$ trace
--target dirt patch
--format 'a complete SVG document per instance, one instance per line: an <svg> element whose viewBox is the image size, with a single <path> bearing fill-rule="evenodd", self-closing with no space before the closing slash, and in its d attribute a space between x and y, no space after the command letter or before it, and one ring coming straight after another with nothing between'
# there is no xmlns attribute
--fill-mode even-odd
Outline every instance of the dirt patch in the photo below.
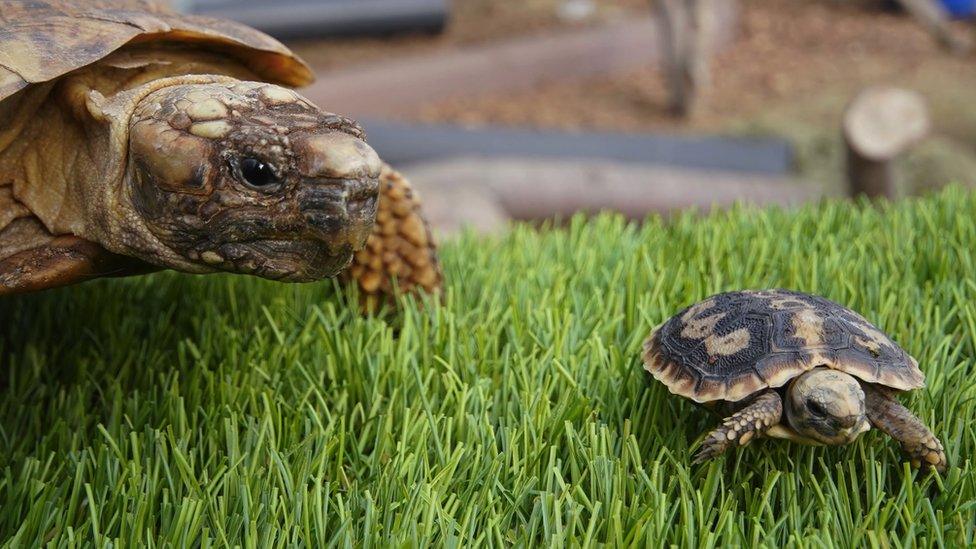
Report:
<svg viewBox="0 0 976 549"><path fill-rule="evenodd" d="M287 44L318 71L427 52L460 47L538 33L560 28L574 28L596 25L624 18L633 13L649 13L650 0L593 0L593 13L580 20L570 20L560 15L560 8L566 0L454 0L451 4L450 19L444 33L435 36L413 35L370 38L295 41Z"/></svg>
<svg viewBox="0 0 976 549"><path fill-rule="evenodd" d="M656 66L612 77L570 83L553 82L526 93L459 98L426 107L413 118L425 121L454 121L469 124L498 124L573 129L643 130L663 127L689 130L722 128L731 122L752 119L783 103L795 104L797 98L850 92L870 83L902 81L919 72L973 72L975 60L950 57L937 48L930 36L909 18L856 5L827 2L801 2L794 0L753 0L743 4L740 36L734 44L714 59L711 92L697 116L691 121L678 120L667 114L664 85Z"/></svg>
<svg viewBox="0 0 976 549"><path fill-rule="evenodd" d="M917 90L928 98L934 121L934 136L904 161L904 184L914 191L935 181L976 182L976 78L976 56L956 58L939 49L932 37L907 16L879 10L876 2L845 3L832 1L753 0L742 3L740 36L733 45L713 59L713 86L699 113L690 121L674 119L666 110L666 91L659 71L654 66L610 77L573 82L552 82L526 92L451 99L422 108L410 119L426 122L447 122L475 126L489 124L574 130L649 131L653 130L771 134L789 137L796 143L800 172L837 188L843 160L838 135L842 108L859 89L872 84L896 84ZM958 32L973 31L960 22Z"/></svg>
<svg viewBox="0 0 976 549"><path fill-rule="evenodd" d="M865 85L894 84L916 89L928 99L933 119L933 136L900 162L899 175L904 188L918 190L952 181L976 184L976 107L972 90L976 90L976 55L965 58L954 57L939 49L932 37L908 16L880 9L881 0L741 0L740 31L735 43L713 59L712 88L693 120L677 120L667 112L665 87L656 66L582 81L552 81L527 91L494 93L437 100L401 117L408 121L457 123L468 126L497 125L575 130L696 132L773 135L788 138L796 145L798 170L803 178L815 180L830 190L842 189L843 151L839 138L840 117L846 103ZM601 24L649 11L650 0L597 0L595 12L582 22L570 22L557 15L564 0L455 0L450 24L444 35L306 42L292 45L321 72L332 68L450 49L561 29ZM959 22L957 32L973 32Z"/></svg>

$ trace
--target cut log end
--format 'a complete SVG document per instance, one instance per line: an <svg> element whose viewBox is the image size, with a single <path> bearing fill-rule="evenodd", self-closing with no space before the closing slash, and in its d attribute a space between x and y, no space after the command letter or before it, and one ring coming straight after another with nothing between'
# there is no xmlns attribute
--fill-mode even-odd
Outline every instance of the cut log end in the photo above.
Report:
<svg viewBox="0 0 976 549"><path fill-rule="evenodd" d="M857 153L869 159L881 161L891 159L925 137L929 130L929 118L924 98L917 93L905 89L885 87L874 87L861 92L849 105L844 116L844 135L847 142Z"/></svg>
<svg viewBox="0 0 976 549"><path fill-rule="evenodd" d="M848 174L851 193L855 195L863 194L873 197L891 197L895 195L894 175L891 163L893 159L926 136L930 125L925 100L917 93L899 88L877 87L864 90L851 103L844 114L843 133L848 155Z"/></svg>

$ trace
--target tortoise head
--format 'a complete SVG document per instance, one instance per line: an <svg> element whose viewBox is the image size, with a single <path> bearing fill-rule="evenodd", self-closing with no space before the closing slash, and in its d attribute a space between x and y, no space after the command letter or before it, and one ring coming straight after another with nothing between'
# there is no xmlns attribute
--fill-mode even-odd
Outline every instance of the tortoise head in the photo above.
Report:
<svg viewBox="0 0 976 549"><path fill-rule="evenodd" d="M291 90L270 84L234 81L230 82L168 85L140 99L129 122L129 153L125 198L153 238L168 250L152 259L164 266L192 272L228 271L290 281L310 281L332 276L348 264L354 252L364 246L375 218L381 162L376 152L365 143L362 128L346 118L323 112Z"/></svg>
<svg viewBox="0 0 976 549"><path fill-rule="evenodd" d="M786 403L786 413L789 424L797 433L821 443L829 445L845 444L853 441L862 433L870 429L870 424L866 418L865 395L858 381L853 377L845 373L825 368L816 368L797 377L788 388Z"/></svg>

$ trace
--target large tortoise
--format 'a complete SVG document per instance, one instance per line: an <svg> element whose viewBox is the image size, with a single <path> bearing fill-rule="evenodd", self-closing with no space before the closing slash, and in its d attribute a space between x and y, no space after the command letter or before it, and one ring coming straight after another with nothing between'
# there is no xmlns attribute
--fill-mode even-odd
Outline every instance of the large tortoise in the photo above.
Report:
<svg viewBox="0 0 976 549"><path fill-rule="evenodd" d="M335 275L353 262L345 276L355 279L367 296L379 296L392 288L436 290L441 281L434 246L408 182L381 161L364 140L364 130L347 118L323 111L287 87L307 85L313 78L308 67L279 42L251 28L226 21L176 14L163 3L151 1L0 1L0 294L39 290L104 276L118 276L169 268L191 273L234 272L287 281L311 281Z"/></svg>
<svg viewBox="0 0 976 549"><path fill-rule="evenodd" d="M944 471L948 463L941 443L922 422L896 400L896 393L924 387L924 377L915 360L892 340L857 313L824 298L787 290L735 291L716 295L684 309L653 332L644 343L644 368L676 394L713 407L726 419L704 439L695 461L713 458L730 448L742 446L763 435L812 444L847 444L874 426L900 442L902 449L915 467L925 466Z"/></svg>

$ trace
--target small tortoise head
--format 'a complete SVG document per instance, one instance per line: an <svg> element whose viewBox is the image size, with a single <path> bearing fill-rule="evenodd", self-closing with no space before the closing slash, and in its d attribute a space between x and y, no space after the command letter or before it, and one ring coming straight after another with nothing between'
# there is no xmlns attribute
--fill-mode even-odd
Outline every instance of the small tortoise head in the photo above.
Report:
<svg viewBox="0 0 976 549"><path fill-rule="evenodd" d="M816 368L797 377L788 388L786 407L787 420L792 428L801 435L827 445L837 445L852 442L862 433L871 428L865 414L865 395L858 381L848 374L825 368Z"/></svg>
<svg viewBox="0 0 976 549"><path fill-rule="evenodd" d="M127 200L147 231L167 252L152 259L168 267L195 272L230 271L289 281L310 281L333 275L347 265L354 251L363 247L374 222L382 161L365 142L361 128L346 118L323 112L289 89L262 83L236 81L225 83L182 84L164 87L142 98L130 120Z"/></svg>

